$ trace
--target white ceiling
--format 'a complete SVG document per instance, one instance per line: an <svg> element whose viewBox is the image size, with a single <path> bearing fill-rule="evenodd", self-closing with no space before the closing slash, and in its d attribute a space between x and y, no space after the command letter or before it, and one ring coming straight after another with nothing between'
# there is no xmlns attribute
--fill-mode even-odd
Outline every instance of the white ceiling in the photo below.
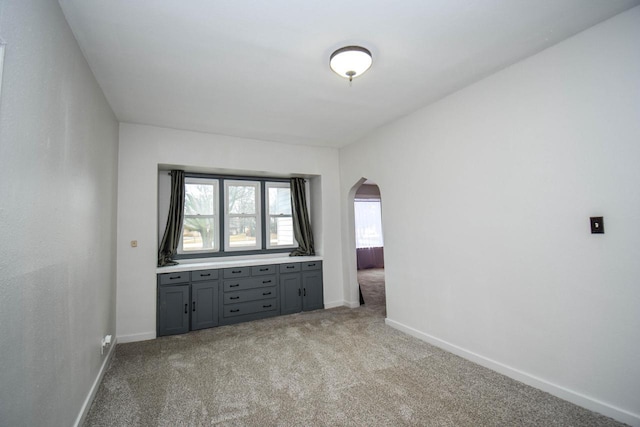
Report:
<svg viewBox="0 0 640 427"><path fill-rule="evenodd" d="M103 91L120 121L300 144L340 146L353 142L371 131L635 5L640 4L640 0L328 0L59 0L69 23ZM373 53L373 67L354 81L352 86L329 70L329 55L337 48L352 44L363 45Z"/></svg>

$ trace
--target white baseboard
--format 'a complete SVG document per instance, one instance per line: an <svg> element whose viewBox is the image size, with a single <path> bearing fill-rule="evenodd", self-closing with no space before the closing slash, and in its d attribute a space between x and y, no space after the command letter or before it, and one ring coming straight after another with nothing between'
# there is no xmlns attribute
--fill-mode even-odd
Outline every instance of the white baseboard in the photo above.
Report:
<svg viewBox="0 0 640 427"><path fill-rule="evenodd" d="M387 318L385 324L447 351L516 380L546 392L582 407L607 416L630 425L640 427L640 415L625 410L580 393L552 383L540 378L465 349L395 321Z"/></svg>
<svg viewBox="0 0 640 427"><path fill-rule="evenodd" d="M335 301L337 302L324 303L325 309L329 309L339 307L345 306L349 308L356 308L360 306L360 304L346 301Z"/></svg>
<svg viewBox="0 0 640 427"><path fill-rule="evenodd" d="M116 338L109 347L107 355L104 359L97 376L83 404L74 424L75 427L80 427L84 422L93 401L111 360L115 352L115 350L118 339Z"/></svg>
<svg viewBox="0 0 640 427"><path fill-rule="evenodd" d="M156 338L156 331L152 332L148 332L135 334L121 335L117 336L118 342L122 344L126 343L142 341L150 340Z"/></svg>

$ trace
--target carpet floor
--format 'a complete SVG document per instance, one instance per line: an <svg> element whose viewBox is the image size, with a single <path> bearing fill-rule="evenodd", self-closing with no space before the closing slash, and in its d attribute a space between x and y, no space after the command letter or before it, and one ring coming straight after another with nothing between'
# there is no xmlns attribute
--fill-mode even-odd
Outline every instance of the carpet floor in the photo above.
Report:
<svg viewBox="0 0 640 427"><path fill-rule="evenodd" d="M386 316L386 300L385 283L384 268L373 268L371 269L363 269L357 271L357 278L364 301L367 306L371 308L379 308L384 316Z"/></svg>
<svg viewBox="0 0 640 427"><path fill-rule="evenodd" d="M621 425L611 419L584 409L465 360L386 326L380 305L373 304L354 309L338 308L290 315L141 342L117 345L116 352L85 421L85 426L390 426L408 425L431 426L610 426Z"/></svg>

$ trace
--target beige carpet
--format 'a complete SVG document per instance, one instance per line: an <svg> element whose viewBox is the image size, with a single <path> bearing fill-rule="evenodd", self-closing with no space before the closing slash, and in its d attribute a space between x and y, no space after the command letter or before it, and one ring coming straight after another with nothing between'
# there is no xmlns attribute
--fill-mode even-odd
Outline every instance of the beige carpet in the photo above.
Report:
<svg viewBox="0 0 640 427"><path fill-rule="evenodd" d="M380 310L364 306L356 309L339 308L285 316L242 324L216 328L143 342L118 345L114 359L101 384L85 424L89 426L397 426L610 426L619 425L612 420L581 408L464 360L386 326Z"/></svg>
<svg viewBox="0 0 640 427"><path fill-rule="evenodd" d="M357 278L365 304L367 307L381 310L382 315L386 317L386 298L385 287L384 268L374 268L370 269L357 270Z"/></svg>

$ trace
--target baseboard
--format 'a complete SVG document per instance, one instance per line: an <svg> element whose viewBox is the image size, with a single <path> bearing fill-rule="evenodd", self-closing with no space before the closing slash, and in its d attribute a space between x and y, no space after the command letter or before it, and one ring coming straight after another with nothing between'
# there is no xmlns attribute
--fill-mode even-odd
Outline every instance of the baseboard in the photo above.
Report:
<svg viewBox="0 0 640 427"><path fill-rule="evenodd" d="M117 336L118 342L122 344L126 343L142 341L150 340L156 338L156 331L152 332L148 332L135 334L121 335Z"/></svg>
<svg viewBox="0 0 640 427"><path fill-rule="evenodd" d="M109 347L107 355L104 359L97 376L83 404L74 424L75 427L79 427L82 426L93 402L96 394L108 367L115 352L115 350L118 339L116 338Z"/></svg>
<svg viewBox="0 0 640 427"><path fill-rule="evenodd" d="M345 301L338 301L334 302L326 303L324 305L325 309L328 309L345 306L349 308L354 308L359 307L359 303L352 303Z"/></svg>
<svg viewBox="0 0 640 427"><path fill-rule="evenodd" d="M470 351L395 321L387 318L385 324L447 351L516 380L549 393L555 396L587 409L607 416L633 426L640 426L640 415L632 413L583 394L552 383L540 378Z"/></svg>

